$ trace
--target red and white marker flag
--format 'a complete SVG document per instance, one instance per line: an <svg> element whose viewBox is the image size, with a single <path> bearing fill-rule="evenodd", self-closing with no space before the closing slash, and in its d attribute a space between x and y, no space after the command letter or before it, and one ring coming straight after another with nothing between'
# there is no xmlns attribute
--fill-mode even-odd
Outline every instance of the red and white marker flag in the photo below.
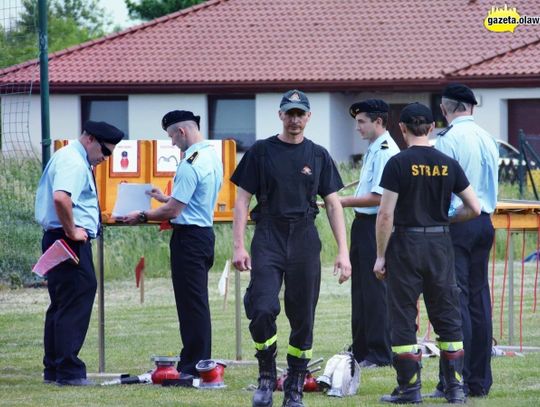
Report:
<svg viewBox="0 0 540 407"><path fill-rule="evenodd" d="M42 255L31 271L42 277L44 276L53 268L64 261L69 260L76 264L80 263L78 257L63 239L59 239L54 242Z"/></svg>

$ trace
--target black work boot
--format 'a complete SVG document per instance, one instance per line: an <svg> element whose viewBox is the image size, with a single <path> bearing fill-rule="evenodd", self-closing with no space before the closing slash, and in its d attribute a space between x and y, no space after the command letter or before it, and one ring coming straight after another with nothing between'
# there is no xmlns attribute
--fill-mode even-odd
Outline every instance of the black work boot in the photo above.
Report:
<svg viewBox="0 0 540 407"><path fill-rule="evenodd" d="M424 393L423 398L445 398L444 387L442 382L439 382L436 386L435 390L431 393L425 394Z"/></svg>
<svg viewBox="0 0 540 407"><path fill-rule="evenodd" d="M422 402L421 390L421 380L420 373L422 365L421 364L421 352L413 353L407 353L395 354L393 358L393 365L396 370L398 386L394 390L391 395L385 395L379 400L382 402L387 402L397 404L416 404Z"/></svg>
<svg viewBox="0 0 540 407"><path fill-rule="evenodd" d="M424 393L423 398L445 398L444 387L444 377L442 373L442 366L441 357L439 357L439 381L436 386L435 390L431 393L425 394Z"/></svg>
<svg viewBox="0 0 540 407"><path fill-rule="evenodd" d="M252 407L268 407L272 406L273 400L272 401L273 392L276 388L277 377L276 368L276 346L273 346L266 350L258 351L255 356L258 360L259 370L258 387L253 394Z"/></svg>
<svg viewBox="0 0 540 407"><path fill-rule="evenodd" d="M307 371L306 370L294 369L289 368L288 373L283 385L284 389L284 398L283 402L282 407L305 407L302 401L303 393L304 382Z"/></svg>
<svg viewBox="0 0 540 407"><path fill-rule="evenodd" d="M463 387L463 380L462 376L463 372L464 356L464 350L463 349L454 352L442 351L440 352L441 368L445 384L444 392L446 400L450 403L455 404L464 404L466 400Z"/></svg>

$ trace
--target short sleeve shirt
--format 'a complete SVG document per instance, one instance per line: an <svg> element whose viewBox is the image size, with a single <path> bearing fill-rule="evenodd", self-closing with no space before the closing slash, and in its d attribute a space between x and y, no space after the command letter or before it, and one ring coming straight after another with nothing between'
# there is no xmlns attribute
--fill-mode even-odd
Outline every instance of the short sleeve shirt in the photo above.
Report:
<svg viewBox="0 0 540 407"><path fill-rule="evenodd" d="M483 212L492 213L496 208L498 189L498 169L499 153L495 139L483 129L475 123L473 116L460 116L453 120L448 129L442 132L437 138L435 147L459 162L477 195ZM453 195L451 204L450 213L454 212L462 203L458 196Z"/></svg>
<svg viewBox="0 0 540 407"><path fill-rule="evenodd" d="M231 181L236 185L256 196L258 204L252 211L252 216L261 212L261 199L262 195L267 195L269 215L289 219L293 219L304 216L311 208L315 214L319 211L311 198L317 195L324 197L341 189L343 185L341 178L335 164L326 149L305 138L300 144L292 144L283 142L275 135L265 140L259 140L244 155L231 177ZM267 191L262 191L265 186Z"/></svg>
<svg viewBox="0 0 540 407"><path fill-rule="evenodd" d="M458 162L432 147L424 146L413 146L396 155L389 160L384 170L381 181L381 187L399 194L394 215L394 224L400 226L443 226L449 223L448 212L452 193L458 194L469 186L469 182Z"/></svg>
<svg viewBox="0 0 540 407"><path fill-rule="evenodd" d="M389 133L387 131L371 143L366 153L360 174L359 183L355 192L355 198L370 193L382 195L383 189L380 185L380 182L385 165L389 159L400 151L399 148ZM369 214L376 214L378 210L378 205L371 207L355 208L356 213Z"/></svg>
<svg viewBox="0 0 540 407"><path fill-rule="evenodd" d="M171 220L172 224L194 225L204 227L212 226L213 222L213 214L223 179L223 168L221 159L218 157L215 149L209 142L204 141L190 146L185 153L186 158L182 160L177 169L171 196L178 201L184 203L186 206L179 216Z"/></svg>
<svg viewBox="0 0 540 407"><path fill-rule="evenodd" d="M96 187L90 164L88 160L86 151L80 141L74 140L54 154L44 170L37 189L35 205L35 219L42 226L44 230L48 230L62 227L54 206L53 194L57 191L63 191L70 195L73 205L73 218L76 226L84 228L90 237L97 237L99 221L99 210Z"/></svg>

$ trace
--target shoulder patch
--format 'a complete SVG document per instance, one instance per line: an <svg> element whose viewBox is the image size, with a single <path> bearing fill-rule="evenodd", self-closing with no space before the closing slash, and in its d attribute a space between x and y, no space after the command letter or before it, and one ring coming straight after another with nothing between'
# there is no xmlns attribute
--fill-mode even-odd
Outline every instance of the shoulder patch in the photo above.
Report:
<svg viewBox="0 0 540 407"><path fill-rule="evenodd" d="M186 160L189 164L193 164L193 163L196 159L198 157L199 153L197 150L196 152L195 152Z"/></svg>
<svg viewBox="0 0 540 407"><path fill-rule="evenodd" d="M388 141L386 140L385 140L381 143L380 148L383 150L390 148L389 147Z"/></svg>
<svg viewBox="0 0 540 407"><path fill-rule="evenodd" d="M451 125L447 127L443 130L436 135L438 136L443 136L454 126L452 125Z"/></svg>

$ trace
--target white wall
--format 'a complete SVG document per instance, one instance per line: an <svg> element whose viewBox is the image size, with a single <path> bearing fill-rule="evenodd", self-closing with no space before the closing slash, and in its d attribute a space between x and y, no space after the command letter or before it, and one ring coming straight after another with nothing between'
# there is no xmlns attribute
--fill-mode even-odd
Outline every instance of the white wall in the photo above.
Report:
<svg viewBox="0 0 540 407"><path fill-rule="evenodd" d="M11 139L17 138L21 142L26 142L25 136L29 134L30 140L32 147L37 154L41 156L41 104L39 95L2 95L2 131L6 138ZM54 95L50 97L50 135L52 140L76 138L80 133L80 108L79 97L75 95Z"/></svg>
<svg viewBox="0 0 540 407"><path fill-rule="evenodd" d="M347 161L351 158L351 155L356 154L362 151L360 144L361 140L359 135L355 128L356 126L355 120L349 115L349 108L352 103L349 96L342 93L332 93L330 96L330 108L327 113L330 125L330 129L329 133L330 137L329 150L333 159L338 162Z"/></svg>
<svg viewBox="0 0 540 407"><path fill-rule="evenodd" d="M508 100L517 99L540 99L540 88L529 88L525 89L519 88L487 89L480 89L473 89L477 99L480 98L480 104L475 109L474 117L477 123L495 137L508 142Z"/></svg>
<svg viewBox="0 0 540 407"><path fill-rule="evenodd" d="M368 141L362 139L356 129L356 124L349 114L349 108L353 103L372 98L381 99L385 101L389 104L403 104L415 102L419 102L429 106L430 102L430 94L426 92L410 93L369 92L361 92L359 93L332 93L332 107L330 111L332 127L331 153L336 161L345 161L350 159L351 155L355 154L366 153L368 146Z"/></svg>
<svg viewBox="0 0 540 407"><path fill-rule="evenodd" d="M330 93L305 93L310 102L312 115L305 129L305 136L314 142L328 148L330 147L330 120L329 113L331 106ZM278 134L282 131L283 125L278 115L280 102L282 97L282 93L263 93L256 95L255 105L256 107L256 139L264 139L274 135Z"/></svg>
<svg viewBox="0 0 540 407"><path fill-rule="evenodd" d="M336 161L347 161L352 154L364 153L368 144L360 138L355 129L355 124L348 114L348 108L354 102L369 98L380 98L390 103L408 103L416 101L427 104L431 101L429 92L406 93L375 92L349 93L321 93L307 93L312 109L312 117L306 129L306 136L315 142L327 148ZM206 137L208 133L208 125L207 96L200 94L186 94L168 95L143 94L128 96L128 113L129 135L131 139L167 138L160 125L162 115L171 110L190 110L201 117L201 131ZM540 88L522 89L473 89L480 103L475 110L476 122L497 138L508 140L507 100L514 99L540 98ZM50 102L51 139L67 139L77 137L81 131L81 108L79 95L51 95ZM279 104L283 93L262 93L256 95L256 139L263 139L282 131L282 124L278 116ZM39 95L30 96L29 130L34 151L41 152L41 143L40 99ZM3 95L2 100L2 114L14 109L20 101L20 97Z"/></svg>
<svg viewBox="0 0 540 407"><path fill-rule="evenodd" d="M263 94L257 94L255 98L256 132L256 140L264 139L281 132L282 128L282 123L279 118L278 114L281 97L281 93L265 93Z"/></svg>
<svg viewBox="0 0 540 407"><path fill-rule="evenodd" d="M201 117L201 133L207 137L208 131L208 117L206 95L150 95L130 95L128 99L128 123L130 139L167 139L167 134L161 129L161 120L164 114L172 110L190 110ZM79 95L50 95L50 131L51 139L70 139L77 138L81 133L81 108ZM41 108L39 95L30 96L29 130L33 147L36 151L41 152ZM2 96L2 104L7 105L17 103L14 96Z"/></svg>
<svg viewBox="0 0 540 407"><path fill-rule="evenodd" d="M167 134L161 127L161 118L168 112L174 110L186 110L191 111L196 115L201 116L201 132L206 138L208 135L208 122L207 99L205 94L176 94L166 95L144 94L128 96L128 113L129 139L167 139Z"/></svg>

